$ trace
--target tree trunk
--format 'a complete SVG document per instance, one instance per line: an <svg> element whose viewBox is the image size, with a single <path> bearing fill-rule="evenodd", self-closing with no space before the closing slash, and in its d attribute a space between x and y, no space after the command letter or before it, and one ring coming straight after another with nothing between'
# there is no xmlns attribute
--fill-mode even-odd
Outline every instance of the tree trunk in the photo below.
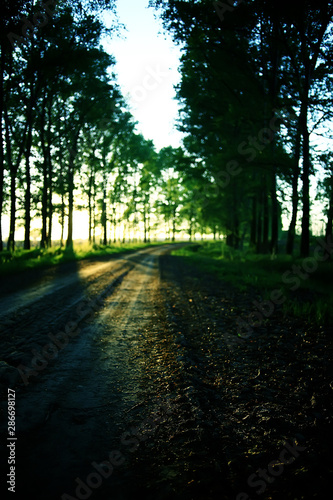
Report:
<svg viewBox="0 0 333 500"><path fill-rule="evenodd" d="M52 193L53 195L52 182L52 174L50 171L49 176L49 181L48 202L48 218L47 239L47 246L49 249L52 245L52 228L53 212Z"/></svg>
<svg viewBox="0 0 333 500"><path fill-rule="evenodd" d="M11 175L11 179L10 186L11 190L10 209L10 226L8 239L7 246L7 250L12 251L14 251L15 247L15 235L16 213L16 172L12 169Z"/></svg>
<svg viewBox="0 0 333 500"><path fill-rule="evenodd" d="M103 236L103 245L107 245L107 215L106 198L107 194L105 185L104 184L103 191L103 199L102 212L102 216Z"/></svg>
<svg viewBox="0 0 333 500"><path fill-rule="evenodd" d="M148 238L147 242L150 243L151 239L151 228L150 221L151 223L150 212L149 207L148 207L147 224Z"/></svg>
<svg viewBox="0 0 333 500"><path fill-rule="evenodd" d="M306 36L307 26L307 20L304 14L304 25L300 31L302 59L300 62L304 69L303 82L301 82L301 89L300 96L301 102L300 123L303 146L302 156L303 158L303 167L302 180L303 184L302 197L303 207L302 226L301 245L300 252L302 257L309 257L310 249L310 196L309 194L310 182L309 178L310 174L310 150L308 124L308 119L309 97L312 78L318 59L321 48L322 41L324 37L327 27L331 22L331 16L329 12L327 3L325 1L321 13L321 25L313 49L312 57L309 56L309 41Z"/></svg>
<svg viewBox="0 0 333 500"><path fill-rule="evenodd" d="M294 177L293 175L292 187L293 191L292 200L292 215L290 223L288 230L286 250L287 255L292 255L293 253L295 236L296 232L297 213L298 205L298 191L297 186L295 187ZM297 185L297 180L296 183Z"/></svg>
<svg viewBox="0 0 333 500"><path fill-rule="evenodd" d="M174 208L173 211L172 216L173 214L172 221L172 240L174 243L175 239L176 225L176 208Z"/></svg>
<svg viewBox="0 0 333 500"><path fill-rule="evenodd" d="M233 199L232 222L233 242L233 246L236 250L237 249L239 248L240 238L239 217L238 210L238 204L239 206L238 200L239 196L237 190L237 184L234 179L233 186Z"/></svg>
<svg viewBox="0 0 333 500"><path fill-rule="evenodd" d="M327 221L325 234L325 238L326 242L329 242L332 237L333 217L333 195L332 193L330 200L329 208L327 216Z"/></svg>
<svg viewBox="0 0 333 500"><path fill-rule="evenodd" d="M4 82L5 62L5 58L4 45L5 44L1 43L0 76L0 251L3 251L2 221L3 202L4 186L4 155L3 118L4 87L3 89Z"/></svg>
<svg viewBox="0 0 333 500"><path fill-rule="evenodd" d="M192 221L190 220L188 235L189 233L189 241L192 241L192 231L193 233ZM213 235L215 236L215 234ZM215 239L215 237L213 238Z"/></svg>
<svg viewBox="0 0 333 500"><path fill-rule="evenodd" d="M41 238L40 247L42 248L46 248L47 246L47 198L48 200L47 191L47 168L44 162L43 167L43 178L42 199L42 223Z"/></svg>
<svg viewBox="0 0 333 500"><path fill-rule="evenodd" d="M257 237L257 197L253 195L252 202L252 218L251 222L250 241L250 246L254 248L256 247Z"/></svg>
<svg viewBox="0 0 333 500"><path fill-rule="evenodd" d="M262 236L262 245L261 252L263 253L267 253L268 251L269 241L268 243L269 235L269 206L268 202L267 183L266 174L264 174L263 177L263 183L262 200L263 214L262 229L263 227Z"/></svg>
<svg viewBox="0 0 333 500"><path fill-rule="evenodd" d="M48 115L47 143L47 149L48 185L48 190L47 203L48 207L47 214L48 221L47 236L47 246L49 249L52 245L52 228L53 208L53 204L52 200L53 196L53 169L51 151L52 135L51 131L52 123L52 95L49 102Z"/></svg>
<svg viewBox="0 0 333 500"><path fill-rule="evenodd" d="M286 252L289 256L293 254L295 234L296 234L296 227L298 207L299 198L298 187L298 182L300 171L299 165L300 157L301 134L300 127L300 123L298 123L296 139L295 147L294 160L294 167L292 175L292 215L288 231Z"/></svg>
<svg viewBox="0 0 333 500"><path fill-rule="evenodd" d="M25 212L25 230L24 245L24 249L30 250L31 246L30 241L31 219L31 182L30 163L32 140L32 110L30 108L27 116L28 128L26 150L25 157L26 155L26 168L25 175L26 179L25 202L24 200Z"/></svg>
<svg viewBox="0 0 333 500"><path fill-rule="evenodd" d="M65 222L65 204L64 193L62 190L61 197L61 213L60 217L61 223L61 230L60 243L60 247L63 247L64 234Z"/></svg>
<svg viewBox="0 0 333 500"><path fill-rule="evenodd" d="M257 241L256 247L256 251L257 253L261 253L262 249L262 203L260 198L259 201L257 213L257 232L256 243Z"/></svg>
<svg viewBox="0 0 333 500"><path fill-rule="evenodd" d="M114 201L112 208L112 217L113 235L113 243L116 243L116 234L117 220L116 205Z"/></svg>
<svg viewBox="0 0 333 500"><path fill-rule="evenodd" d="M271 208L272 212L271 219L271 236L270 249L271 253L276 254L278 253L278 239L279 233L278 235L279 225L279 215L277 195L277 189L276 176L275 167L273 167L271 174L271 202L272 206Z"/></svg>
<svg viewBox="0 0 333 500"><path fill-rule="evenodd" d="M9 125L7 111L5 112L6 132L6 142L8 162L10 173L10 224L8 240L7 245L7 249L11 251L15 250L15 237L16 215L16 202L17 198L16 193L16 181L18 170L21 160L23 154L25 138L26 134L26 127L23 134L21 145L15 165L13 164L12 159L11 141L9 129Z"/></svg>
<svg viewBox="0 0 333 500"><path fill-rule="evenodd" d="M42 224L41 237L40 248L47 248L47 212L48 190L48 171L47 160L48 162L47 151L45 133L46 105L46 96L44 96L42 107L40 126L40 136L41 146L43 153L43 162L42 173L43 177L42 198Z"/></svg>
<svg viewBox="0 0 333 500"><path fill-rule="evenodd" d="M332 240L333 232L333 178L331 178L332 182L330 193L329 206L327 216L327 221L325 235L325 240L329 245ZM331 255L330 252L327 252L328 258L331 259Z"/></svg>
<svg viewBox="0 0 333 500"><path fill-rule="evenodd" d="M93 201L92 210L92 222L93 226L92 233L92 241L94 245L96 242L96 212L95 208L96 204L95 198L96 200L96 195L95 184L93 187L93 194L92 203Z"/></svg>
<svg viewBox="0 0 333 500"><path fill-rule="evenodd" d="M16 180L18 171L24 151L27 131L27 119L26 121L20 137L20 147L19 145L15 164L13 163L12 150L12 145L11 126L8 114L8 111L5 100L3 100L3 113L5 128L6 150L7 163L10 174L10 225L7 245L7 249L13 251L15 247L15 236L16 214ZM12 54L10 54L11 58L9 63L8 74L12 74Z"/></svg>
<svg viewBox="0 0 333 500"><path fill-rule="evenodd" d="M103 156L102 160L103 164L103 191L102 212L102 216L101 220L103 229L103 245L107 246L107 173L106 158L106 154L103 150Z"/></svg>
<svg viewBox="0 0 333 500"><path fill-rule="evenodd" d="M30 242L31 214L30 212L31 198L31 184L30 165L31 143L31 135L29 130L28 137L28 142L26 154L26 182L25 199L24 203L25 207L25 228L24 245L24 249L29 250L31 249Z"/></svg>
<svg viewBox="0 0 333 500"><path fill-rule="evenodd" d="M74 170L75 152L72 148L69 155L68 176L68 231L66 243L66 248L73 248L73 223L74 201Z"/></svg>
<svg viewBox="0 0 333 500"><path fill-rule="evenodd" d="M93 176L93 172L91 172L89 178L88 200L88 208L89 222L88 235L89 243L93 242L92 241L92 196Z"/></svg>
<svg viewBox="0 0 333 500"><path fill-rule="evenodd" d="M26 180L25 203L24 201L25 209L25 226L24 249L30 250L30 241L31 219L31 183L30 162L32 142L33 122L33 111L36 99L34 76L34 71L31 75L27 74L27 86L30 90L29 101L27 104L27 110L26 117L27 129L26 148L25 152L26 158L26 167L25 174ZM32 58L34 54L33 44L32 43L30 57Z"/></svg>
<svg viewBox="0 0 333 500"><path fill-rule="evenodd" d="M271 169L269 179L269 193L271 197L271 230L270 251L273 255L278 253L279 219L279 207L277 197L276 165L274 160L275 156L276 142L276 132L272 130L273 136L269 144L271 157L272 158ZM277 105L278 97L281 86L281 80L280 76L281 66L281 53L279 43L274 43L272 47L272 64L270 88L270 109L274 110L275 106ZM281 37L281 29L280 20L279 20L273 24L273 28L274 38L278 41ZM273 117L275 116L273 111Z"/></svg>
<svg viewBox="0 0 333 500"><path fill-rule="evenodd" d="M234 243L234 240L233 235L234 234L231 233L227 234L226 241L227 246L232 247L233 247Z"/></svg>
<svg viewBox="0 0 333 500"><path fill-rule="evenodd" d="M148 242L147 241L147 215L146 204L144 203L143 215L144 229L144 243Z"/></svg>
<svg viewBox="0 0 333 500"><path fill-rule="evenodd" d="M66 243L66 248L73 248L73 224L74 202L74 181L75 165L75 161L77 154L78 139L80 132L80 128L78 128L73 138L72 146L69 150L68 175L68 231Z"/></svg>
<svg viewBox="0 0 333 500"><path fill-rule="evenodd" d="M4 113L6 132L6 144L7 162L9 167L10 173L10 221L9 234L7 244L7 250L14 251L15 247L15 235L16 213L16 179L18 168L19 162L19 158L15 166L12 161L12 153L10 131L9 119L6 107L5 106Z"/></svg>
<svg viewBox="0 0 333 500"><path fill-rule="evenodd" d="M303 141L303 160L302 183L303 188L302 191L302 201L303 207L302 224L301 247L300 252L302 257L308 257L310 250L310 197L309 193L310 183L309 179L310 171L310 160L309 139L309 135L307 119L308 107L308 94L306 90L306 95L303 99L300 118L301 124L301 130Z"/></svg>
<svg viewBox="0 0 333 500"><path fill-rule="evenodd" d="M72 160L70 160L71 164L69 168L68 175L68 232L66 244L66 248L73 248L73 221L74 199L74 170ZM70 156L72 156L72 152L71 154Z"/></svg>

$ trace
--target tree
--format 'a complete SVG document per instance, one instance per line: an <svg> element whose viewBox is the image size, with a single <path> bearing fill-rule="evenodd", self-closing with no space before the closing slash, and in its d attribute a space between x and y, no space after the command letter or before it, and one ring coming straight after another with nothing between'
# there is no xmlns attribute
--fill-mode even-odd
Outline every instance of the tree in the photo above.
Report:
<svg viewBox="0 0 333 500"><path fill-rule="evenodd" d="M333 154L330 152L321 154L319 159L322 167L324 171L324 177L322 181L318 183L319 190L317 196L317 198L322 200L325 204L324 212L327 218L325 232L325 239L328 244L332 240L333 234ZM327 257L330 257L329 253Z"/></svg>
<svg viewBox="0 0 333 500"><path fill-rule="evenodd" d="M301 7L285 2L278 6L266 0L256 0L235 4L221 22L210 2L203 0L197 2L156 0L152 3L160 9L165 26L182 47L181 71L182 76L177 95L182 106L180 129L188 134L184 142L189 152L204 160L207 170L207 187L214 177L217 186L211 197L210 206L215 203L222 221L222 211L228 211L231 216L226 222L227 242L236 247L240 242L240 227L247 227L250 243L260 251L277 251L280 210L277 194L279 177L290 178L293 190L293 209L289 234L288 251L292 250L297 213L298 201L299 158L302 157L302 195L303 213L301 254L307 256L309 249L310 212L309 177L312 171L310 156L309 122L313 92L317 77L326 80L330 77L332 66L328 55L331 45L332 2L328 0L317 2L308 0ZM281 133L281 114L298 116L288 145ZM235 161L233 170L239 172L224 182L230 161ZM286 151L293 159L293 169L290 177L290 163ZM330 63L323 68L323 61Z"/></svg>
<svg viewBox="0 0 333 500"><path fill-rule="evenodd" d="M1 217L3 206L3 189L4 173L7 169L11 178L10 225L8 248L14 250L15 242L17 187L18 177L22 178L24 168L25 249L30 248L30 233L32 193L31 179L33 164L39 165L42 171L43 186L42 203L42 217L43 225L41 243L42 247L50 245L51 239L53 207L52 197L53 189L54 147L55 131L54 118L56 114L55 106L66 100L68 105L66 111L73 105L72 98L68 91L74 93L74 102L79 103L79 89L82 95L86 90L86 100L82 98L82 106L94 100L93 85L106 85L108 78L107 69L113 62L111 58L99 48L100 38L104 28L100 21L93 17L105 8L114 9L114 0L89 1L72 3L64 1L50 7L49 3L40 6L33 1L18 1L2 3L1 10L0 133L1 137L0 160L0 243L2 249ZM67 156L68 164L67 188L73 186L71 172L75 167L76 137L74 133L67 143L67 155L62 154L62 159ZM34 160L34 155L38 150L42 153L44 161ZM71 189L68 197L70 216L73 199ZM41 144L35 142L35 131L39 128ZM75 87L81 81L82 88Z"/></svg>

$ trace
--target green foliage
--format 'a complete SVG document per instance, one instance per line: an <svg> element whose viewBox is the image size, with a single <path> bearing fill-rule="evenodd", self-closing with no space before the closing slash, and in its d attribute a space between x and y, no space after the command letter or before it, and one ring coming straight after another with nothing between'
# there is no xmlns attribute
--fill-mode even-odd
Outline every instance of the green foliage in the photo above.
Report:
<svg viewBox="0 0 333 500"><path fill-rule="evenodd" d="M307 317L310 321L327 322L333 320L333 296L331 284L333 280L333 261L319 262L316 271L307 274L307 278L297 280L299 286L293 291L291 284L284 277L284 273L294 273L295 266L302 269L303 259L299 258L294 258L288 255L269 256L262 254L255 254L249 250L242 252L233 250L223 242L206 242L199 244L194 244L172 251L173 255L184 258L190 263L204 271L217 277L222 281L227 282L240 292L247 292L251 290L266 299L273 290L281 289L287 298L283 306L284 314L292 314L298 317Z"/></svg>
<svg viewBox="0 0 333 500"><path fill-rule="evenodd" d="M118 253L131 252L154 245L163 244L161 241L156 243L126 243L128 244L116 243L111 245L85 244L74 244L73 247L65 248L53 247L55 248L41 249L37 248L32 250L28 250L18 249L13 252L6 251L0 252L0 276L8 275L21 272L28 269L43 268L54 266L67 262L89 259L104 258Z"/></svg>
<svg viewBox="0 0 333 500"><path fill-rule="evenodd" d="M222 4L217 9L210 0L178 1L151 0L151 4L158 9L165 27L182 47L181 80L176 90L181 106L179 129L186 134L184 144L188 152L204 164L206 173L202 183L203 195L199 204L203 224L227 234L229 246L240 248L245 238L260 252L276 250L279 236L281 196L278 191L279 181L285 180L293 190L293 210L290 233L294 234L298 207L298 182L302 180L302 252L304 256L309 252L310 212L309 175L313 173L315 162L311 165L308 138L311 129L325 122L326 135L329 131L330 105L332 98L332 34L333 2L307 1L301 9L285 1L278 9L274 3L260 0ZM300 160L302 152L303 170L301 177ZM294 246L292 236L288 246Z"/></svg>
<svg viewBox="0 0 333 500"><path fill-rule="evenodd" d="M184 146L179 148L167 147L156 153L152 143L136 132L133 118L128 111L112 70L116 60L102 49L102 36L117 31L117 24L108 29L102 24L103 9L115 10L116 0L63 0L56 5L46 24L35 28L13 46L1 45L0 118L4 148L0 156L0 234L3 213L10 215L10 230L6 248L15 249L15 234L24 213L24 248L29 249L32 220L42 218L41 247L49 247L52 241L53 215L57 214L69 248L72 244L75 209L89 210L89 241L94 241L98 230L102 225L104 243L110 240L110 223L114 241L122 230L124 239L144 228L144 239L149 242L151 227L161 225L172 240L184 224L191 240L198 232L226 236L229 247L240 249L249 242L259 253L269 252L276 248L281 224L281 200L292 188L294 233L300 196L298 187L302 179L302 233L309 233L309 175L315 173L316 161L310 162L307 140L312 125L325 124L331 118L332 84L332 0L321 2L307 1L302 10L285 1L282 9L261 0L234 3L221 18L221 12L211 0L180 1L151 0L150 4L159 8L165 26L182 46L181 79L176 92L181 105L179 129L185 133ZM18 0L4 3L0 24L3 28L2 41L7 30L22 31L22 14L26 15L29 23L33 22L41 7L40 3ZM333 205L332 188L332 169L328 155L319 160L326 165L327 176L319 186L328 220L327 234L332 234ZM224 247L223 256L232 259L239 258L230 248ZM0 235L0 251L6 235ZM305 251L310 241L303 239ZM281 195L281 182L287 192ZM293 237L289 241L292 252Z"/></svg>

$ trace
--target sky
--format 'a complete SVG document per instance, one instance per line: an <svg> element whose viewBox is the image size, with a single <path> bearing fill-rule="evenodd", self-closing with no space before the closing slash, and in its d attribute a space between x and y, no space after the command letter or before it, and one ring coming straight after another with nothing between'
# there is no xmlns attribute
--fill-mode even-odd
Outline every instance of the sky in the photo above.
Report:
<svg viewBox="0 0 333 500"><path fill-rule="evenodd" d="M137 131L142 133L146 139L152 139L157 150L170 145L176 147L181 145L182 134L175 129L175 122L178 116L178 104L175 98L174 85L179 82L180 76L178 70L180 54L180 50L172 41L170 35L165 33L156 12L153 8L148 8L149 0L117 0L117 13L120 22L125 25L126 29L121 31L121 37L114 36L103 43L104 49L115 57L116 65L113 69L117 76L117 80L123 94L129 104L131 113L138 122ZM106 26L110 27L114 20L114 15L107 14L104 18Z"/></svg>

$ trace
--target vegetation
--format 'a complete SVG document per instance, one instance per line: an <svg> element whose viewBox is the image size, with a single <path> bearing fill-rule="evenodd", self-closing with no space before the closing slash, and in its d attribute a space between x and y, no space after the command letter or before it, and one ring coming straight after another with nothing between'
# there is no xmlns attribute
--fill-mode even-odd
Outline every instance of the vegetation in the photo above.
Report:
<svg viewBox="0 0 333 500"><path fill-rule="evenodd" d="M168 226L169 214L167 208L170 189L164 194L168 174L163 171L170 168L169 156L174 157L176 153L171 147L159 153L155 151L152 141L146 139L134 129L136 125L118 86L113 71L114 59L101 48L101 40L104 35L112 36L117 29L117 24L108 34L99 17L102 8L114 8L114 2L56 2L50 14L40 12L41 6L32 1L18 1L4 6L1 35L0 116L1 134L0 169L0 251L4 248L2 229L2 215L6 214L11 218L6 250L12 251L17 247L16 234L18 227L24 227L24 250L31 249L32 221L41 220L40 248L52 247L54 223L57 219L61 226L61 246L66 241L66 247L73 246L74 210L87 210L89 217L89 241L96 244L98 237L105 246L112 241L137 240L142 223L145 243L150 241L154 212L165 218ZM41 17L45 20L38 29L32 23ZM159 190L159 203L151 196ZM168 164L165 170L161 157ZM174 222L173 235L177 231Z"/></svg>
<svg viewBox="0 0 333 500"><path fill-rule="evenodd" d="M52 266L67 262L78 261L93 258L94 260L115 254L131 252L154 245L161 244L156 242L154 243L116 243L111 245L85 244L80 244L76 243L70 248L52 247L54 248L42 249L38 248L31 250L16 249L14 252L4 251L0 254L0 276L8 275L30 269L51 267Z"/></svg>
<svg viewBox="0 0 333 500"><path fill-rule="evenodd" d="M320 156L325 164L327 184L331 183L331 168L322 155L318 155L311 142L314 133L330 137L329 123L332 118L332 61L330 55L332 48L332 25L333 1L306 0L301 6L288 2L280 2L278 7L270 0L250 0L245 2L177 1L154 0L153 4L158 8L165 25L182 49L181 71L182 77L178 90L178 97L182 107L180 129L186 133L184 144L188 152L196 157L202 178L203 193L199 206L206 224L227 236L227 244L235 248L241 248L247 240L258 253L277 252L282 202L289 200L289 228L287 252L292 255L300 205L302 210L300 252L303 257L309 255L311 202L310 197L311 176L317 172ZM329 213L330 197L326 190L325 205ZM332 235L330 215L327 222L327 235Z"/></svg>
<svg viewBox="0 0 333 500"><path fill-rule="evenodd" d="M240 250L248 246L259 254L278 254L283 214L287 217L289 225L286 253L295 254L295 237L299 228L301 235L297 253L306 258L310 250L312 206L311 184L314 174L318 177L318 193L326 226L326 240L332 239L332 155L325 139L318 145L318 137L329 140L333 93L332 38L333 0L305 0L301 8L285 1L277 7L267 0L252 0L227 4L208 0L151 1L152 6L158 9L165 26L182 49L181 80L176 92L181 106L179 128L185 135L182 147L156 151L153 142L136 132L136 124L121 93L114 71L114 58L101 47L103 36L114 37L119 28L117 23L107 32L100 14L106 9L115 11L116 1L60 0L41 5L32 0L15 0L1 5L0 71L0 250L14 251L17 246L17 229L24 227L24 250L31 249L33 221L40 221L39 245L41 249L52 247L55 220L61 224L61 244L72 247L76 210L88 212L88 242L107 244L118 241L151 241L153 231L161 231L173 242L181 229L186 230L190 240L198 233L225 237L229 248ZM3 215L9 218L9 235L2 234Z"/></svg>
<svg viewBox="0 0 333 500"><path fill-rule="evenodd" d="M228 283L241 292L251 292L262 297L262 300L268 300L273 290L280 290L286 299L282 306L285 314L291 314L299 318L307 318L310 322L329 323L333 320L333 297L331 284L333 277L333 264L331 260L324 262L317 262L312 272L308 270L305 260L287 255L280 255L274 258L263 254L257 254L250 250L241 252L230 248L225 242L207 242L190 245L172 251L173 255L185 258L187 262L198 267L207 273L215 276L224 282Z"/></svg>

